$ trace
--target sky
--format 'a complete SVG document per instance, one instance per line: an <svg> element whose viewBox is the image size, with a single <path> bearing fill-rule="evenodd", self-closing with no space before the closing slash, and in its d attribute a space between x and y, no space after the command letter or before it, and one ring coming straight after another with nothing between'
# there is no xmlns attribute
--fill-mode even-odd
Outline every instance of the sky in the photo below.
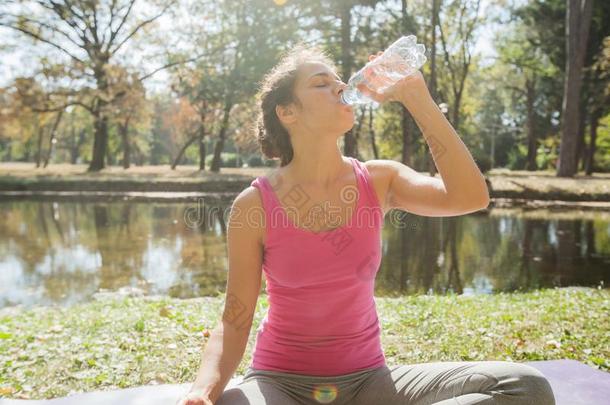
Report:
<svg viewBox="0 0 610 405"><path fill-rule="evenodd" d="M36 59L32 56L32 49L29 47L18 47L18 48L0 53L0 86L5 86L9 84L16 75L31 72ZM477 38L473 53L481 55L484 60L489 60L496 55L492 42L492 36L495 28L489 24L480 29L480 34ZM161 71L145 81L145 86L148 90L161 91L167 87L167 72ZM480 15L485 16L499 10L490 8L490 0L482 0L481 4ZM13 32L4 27L0 27L0 38L10 35L13 36ZM176 22L167 20L160 23L163 28L168 28ZM143 66L147 72L155 69L158 65Z"/></svg>

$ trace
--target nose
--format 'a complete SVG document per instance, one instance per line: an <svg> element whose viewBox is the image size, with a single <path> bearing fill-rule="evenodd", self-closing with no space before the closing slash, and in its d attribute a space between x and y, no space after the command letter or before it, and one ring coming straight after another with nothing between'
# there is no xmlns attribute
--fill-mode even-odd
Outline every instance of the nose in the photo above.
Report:
<svg viewBox="0 0 610 405"><path fill-rule="evenodd" d="M336 93L338 97L344 90L347 86L347 84L342 82L343 81L338 81L338 85L336 87Z"/></svg>

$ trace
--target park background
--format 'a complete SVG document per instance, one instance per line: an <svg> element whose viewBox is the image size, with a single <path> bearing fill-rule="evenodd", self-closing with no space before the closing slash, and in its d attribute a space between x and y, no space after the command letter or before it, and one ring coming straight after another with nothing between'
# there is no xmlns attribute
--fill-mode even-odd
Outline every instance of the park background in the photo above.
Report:
<svg viewBox="0 0 610 405"><path fill-rule="evenodd" d="M370 0L66 1L4 1L0 6L0 347L0 395L15 398L50 398L78 392L194 380L201 351L222 310L227 270L226 227L232 201L256 176L265 175L279 163L262 157L253 130L258 84L283 53L301 41L321 46L334 58L344 82L374 54L404 35L414 34L426 47L427 62L421 69L434 99L466 145L488 181L492 200L488 209L460 217L430 218L396 210L388 213L383 231L383 256L375 291L382 325L384 346L389 363L449 360L507 359L516 361L571 358L603 370L610 370L609 299L610 259L610 3L603 1L517 0ZM357 106L355 126L341 140L342 153L362 160L389 159L402 162L421 172L438 176L426 141L406 108L396 102L377 107ZM263 284L254 329L268 308ZM243 373L250 359L250 345L237 373Z"/></svg>

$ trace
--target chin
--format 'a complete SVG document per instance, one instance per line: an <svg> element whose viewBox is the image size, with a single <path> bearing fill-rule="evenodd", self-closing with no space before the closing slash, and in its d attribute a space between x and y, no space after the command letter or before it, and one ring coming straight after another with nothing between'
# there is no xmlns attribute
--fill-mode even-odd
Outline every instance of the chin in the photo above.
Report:
<svg viewBox="0 0 610 405"><path fill-rule="evenodd" d="M346 126L349 126L347 130L351 129L355 124L355 118L352 112L351 118L346 122Z"/></svg>
<svg viewBox="0 0 610 405"><path fill-rule="evenodd" d="M352 122L348 127L347 125L342 127L341 130L344 135L346 133L354 127L354 123Z"/></svg>

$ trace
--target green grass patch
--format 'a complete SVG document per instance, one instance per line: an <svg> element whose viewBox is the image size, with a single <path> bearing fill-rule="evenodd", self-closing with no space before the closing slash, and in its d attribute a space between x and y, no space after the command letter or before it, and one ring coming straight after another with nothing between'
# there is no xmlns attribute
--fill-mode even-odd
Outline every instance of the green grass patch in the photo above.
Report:
<svg viewBox="0 0 610 405"><path fill-rule="evenodd" d="M33 399L51 398L100 389L107 390L159 383L183 383L193 381L199 365L201 352L207 340L206 333L214 328L222 311L224 296L182 300L163 297L130 298L96 301L67 308L43 307L28 309L5 309L0 312L0 396ZM494 360L523 361L561 359L574 359L610 372L610 290L572 287L531 292L480 296L410 296L398 298L376 298L377 308L383 328L382 342L389 365L441 361L465 361ZM261 295L245 355L236 372L243 375L250 362L256 331L268 306L266 295Z"/></svg>

